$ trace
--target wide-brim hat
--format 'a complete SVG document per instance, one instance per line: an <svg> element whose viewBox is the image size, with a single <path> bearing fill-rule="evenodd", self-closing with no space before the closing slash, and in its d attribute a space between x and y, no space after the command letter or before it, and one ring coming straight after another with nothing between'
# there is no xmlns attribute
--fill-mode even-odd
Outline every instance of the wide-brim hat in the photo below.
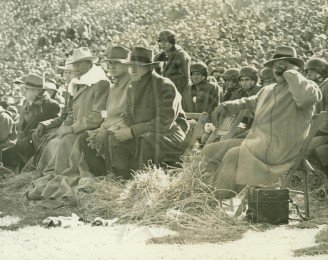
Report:
<svg viewBox="0 0 328 260"><path fill-rule="evenodd" d="M44 89L49 90L54 90L58 92L58 90L55 83L51 82L45 82L44 85Z"/></svg>
<svg viewBox="0 0 328 260"><path fill-rule="evenodd" d="M130 52L129 49L119 46L112 46L114 47L110 47L106 53L106 58L101 61L113 61L122 62L122 63L127 61Z"/></svg>
<svg viewBox="0 0 328 260"><path fill-rule="evenodd" d="M304 68L304 61L297 57L296 49L292 47L288 46L278 46L275 51L274 56L273 54L273 59L263 64L265 67L272 68L272 66L275 61L284 60L288 61L294 64L301 69Z"/></svg>
<svg viewBox="0 0 328 260"><path fill-rule="evenodd" d="M57 66L58 69L72 71L74 70L73 65L71 64L73 60L73 58L72 57L68 57L65 61L65 65L63 66Z"/></svg>
<svg viewBox="0 0 328 260"><path fill-rule="evenodd" d="M31 74L28 74L24 81L21 81L22 86L25 88L39 89L43 89L44 83L44 79L43 77L38 75L34 73L29 73Z"/></svg>
<svg viewBox="0 0 328 260"><path fill-rule="evenodd" d="M82 48L74 49L73 52L72 57L72 61L66 64L73 64L82 61L89 60L93 62L91 63L97 63L99 60L99 58L95 56L92 55L89 49L90 48L84 47L80 47Z"/></svg>
<svg viewBox="0 0 328 260"><path fill-rule="evenodd" d="M154 55L152 50L142 47L134 47L129 57L128 61L122 63L124 63L130 65L151 65L159 63L159 61L154 62Z"/></svg>

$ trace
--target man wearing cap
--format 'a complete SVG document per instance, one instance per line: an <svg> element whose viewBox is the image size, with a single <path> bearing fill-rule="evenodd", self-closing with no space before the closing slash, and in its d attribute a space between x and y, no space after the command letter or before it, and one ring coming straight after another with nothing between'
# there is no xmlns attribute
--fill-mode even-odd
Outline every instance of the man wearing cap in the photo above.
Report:
<svg viewBox="0 0 328 260"><path fill-rule="evenodd" d="M59 174L69 167L69 156L74 143L78 135L88 130L95 129L99 127L103 120L100 112L106 109L106 104L110 83L104 71L94 63L98 62L98 58L92 55L90 51L86 46L73 50L72 61L69 63L73 65L75 76L70 82L68 88L68 93L72 95L72 110L59 128L56 133L56 155L48 164L44 170L44 172Z"/></svg>
<svg viewBox="0 0 328 260"><path fill-rule="evenodd" d="M312 80L317 83L321 91L322 95L322 100L317 104L316 108L316 112L320 114L320 111L326 111L328 114L328 63L326 60L318 58L312 58L306 62L304 70L308 79ZM328 116L327 113L322 120L316 135L313 139L311 144L309 148L310 151L316 149L315 154L318 158L321 162L327 161L323 157L327 157L328 151Z"/></svg>
<svg viewBox="0 0 328 260"><path fill-rule="evenodd" d="M58 103L50 98L48 93L45 92L44 87L44 78L38 75L30 73L26 78L25 81L21 81L22 86L25 90L26 104L21 111L17 127L18 131L18 138L15 146L9 148L3 152L3 160L4 166L8 167L14 170L19 166L19 171L21 170L30 158L34 155L35 151L32 139L32 134L39 122L49 119L57 117L60 111L60 108Z"/></svg>
<svg viewBox="0 0 328 260"><path fill-rule="evenodd" d="M261 87L262 88L273 83L275 83L275 80L274 75L272 69L268 68L264 68L260 70L259 75Z"/></svg>
<svg viewBox="0 0 328 260"><path fill-rule="evenodd" d="M132 87L129 88L128 95L127 107L124 119L125 126L117 130L112 130L113 134L111 142L111 171L117 176L126 179L131 178L132 171L140 169L146 164L152 163L158 165L169 160L179 160L179 156L183 154L187 144L186 135L189 129L189 124L188 124L181 106L181 96L170 79L158 75L153 69L154 64L152 51L148 49L140 47L135 47L132 51L129 61L129 70L132 80Z"/></svg>
<svg viewBox="0 0 328 260"><path fill-rule="evenodd" d="M175 85L178 91L182 94L184 90L188 85L189 83L190 67L191 59L188 53L182 49L182 47L176 44L176 37L175 33L171 30L166 29L159 33L158 40L159 46L162 51L156 55L154 60L159 62L156 67L156 71L163 76L169 78Z"/></svg>
<svg viewBox="0 0 328 260"><path fill-rule="evenodd" d="M109 163L109 136L112 130L124 127L123 122L123 116L126 110L127 102L127 92L128 88L131 84L131 79L128 70L128 65L123 63L128 58L129 50L120 46L110 47L107 53L107 58L103 60L107 62L108 68L111 75L116 80L114 85L110 88L107 100L106 109L101 112L104 120L99 128L84 132L78 136L71 150L69 161L69 167L65 169L49 182L40 195L37 189L31 190L27 196L31 199L38 199L39 197L56 199L68 194L72 195L77 191L78 187L83 181L84 178L89 178L95 176L105 175L106 169L105 158Z"/></svg>
<svg viewBox="0 0 328 260"><path fill-rule="evenodd" d="M228 101L238 99L244 96L245 96L245 94L241 89L239 83L239 69L235 68L229 68L231 69L227 69L223 74L223 76L225 91L223 97L223 101Z"/></svg>
<svg viewBox="0 0 328 260"><path fill-rule="evenodd" d="M260 185L274 182L283 174L287 172L294 164L294 160L298 155L309 130L309 122L312 117L315 105L321 98L320 90L314 82L308 80L298 71L304 67L304 62L297 57L296 51L293 47L285 46L276 47L274 58L263 65L272 69L277 83L264 87L256 95L220 104L212 114L214 124L216 125L220 114L235 114L239 111L245 109L255 115L253 124L248 134L244 140L228 140L207 145L203 148L204 163L206 170L213 173L213 186L218 189L215 195L220 199L231 198L246 185Z"/></svg>
<svg viewBox="0 0 328 260"><path fill-rule="evenodd" d="M191 79L192 83L187 87L183 93L182 98L182 107L185 112L194 113L198 113L207 112L210 116L212 112L220 102L219 97L219 89L217 84L212 83L208 82L207 78L208 74L208 67L203 62L198 62L191 65Z"/></svg>

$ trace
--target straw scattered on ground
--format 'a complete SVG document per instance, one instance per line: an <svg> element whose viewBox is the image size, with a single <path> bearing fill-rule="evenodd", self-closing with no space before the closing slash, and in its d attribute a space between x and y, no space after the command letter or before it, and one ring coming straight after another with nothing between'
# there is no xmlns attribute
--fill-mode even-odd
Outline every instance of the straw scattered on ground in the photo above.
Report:
<svg viewBox="0 0 328 260"><path fill-rule="evenodd" d="M213 194L213 188L208 183L208 176L201 170L199 158L194 156L184 162L181 169L173 169L165 170L161 168L152 167L148 167L143 170L136 172L133 179L125 183L113 182L109 180L102 180L92 184L87 192L80 193L79 198L79 203L80 207L91 215L99 215L105 218L111 218L116 217L120 218L121 223L136 223L142 225L156 225L168 227L179 232L179 237L162 238L153 240L153 242L182 242L187 239L190 242L198 242L202 241L211 242L240 238L247 228L240 220L227 215L225 211L220 208L220 204Z"/></svg>

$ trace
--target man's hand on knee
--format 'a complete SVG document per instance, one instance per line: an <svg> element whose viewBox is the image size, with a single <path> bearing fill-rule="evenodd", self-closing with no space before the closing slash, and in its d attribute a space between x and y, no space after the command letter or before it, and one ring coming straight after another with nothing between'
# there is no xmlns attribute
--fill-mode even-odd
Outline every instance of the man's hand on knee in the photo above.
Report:
<svg viewBox="0 0 328 260"><path fill-rule="evenodd" d="M116 139L121 142L124 141L128 140L133 139L132 130L130 127L124 127L126 128L121 128L117 130L112 131Z"/></svg>

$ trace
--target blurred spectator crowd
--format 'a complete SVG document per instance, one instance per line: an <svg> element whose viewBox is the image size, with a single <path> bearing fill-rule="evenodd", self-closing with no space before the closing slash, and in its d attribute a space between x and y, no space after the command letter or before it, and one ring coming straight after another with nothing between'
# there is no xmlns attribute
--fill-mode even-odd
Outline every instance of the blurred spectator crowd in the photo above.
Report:
<svg viewBox="0 0 328 260"><path fill-rule="evenodd" d="M254 66L259 72L264 63L272 58L276 46L284 45L294 47L299 57L305 61L314 57L328 59L328 3L324 0L275 0L271 1L257 0L178 0L171 1L157 0L140 1L132 0L9 0L1 2L0 11L0 92L1 106L5 109L13 105L19 110L23 105L24 95L17 81L30 73L42 75L49 81L54 83L56 92L50 95L63 105L61 94L65 80L58 66L63 66L66 58L72 54L73 49L83 46L88 47L94 55L100 58L100 64L107 73L106 64L101 61L109 47L117 45L128 47L141 46L153 49L155 53L159 53L158 34L162 29L169 28L176 33L176 41L190 56L193 62L202 61L208 66L208 75L212 75L223 88L222 74L229 68L239 68L245 66Z"/></svg>

